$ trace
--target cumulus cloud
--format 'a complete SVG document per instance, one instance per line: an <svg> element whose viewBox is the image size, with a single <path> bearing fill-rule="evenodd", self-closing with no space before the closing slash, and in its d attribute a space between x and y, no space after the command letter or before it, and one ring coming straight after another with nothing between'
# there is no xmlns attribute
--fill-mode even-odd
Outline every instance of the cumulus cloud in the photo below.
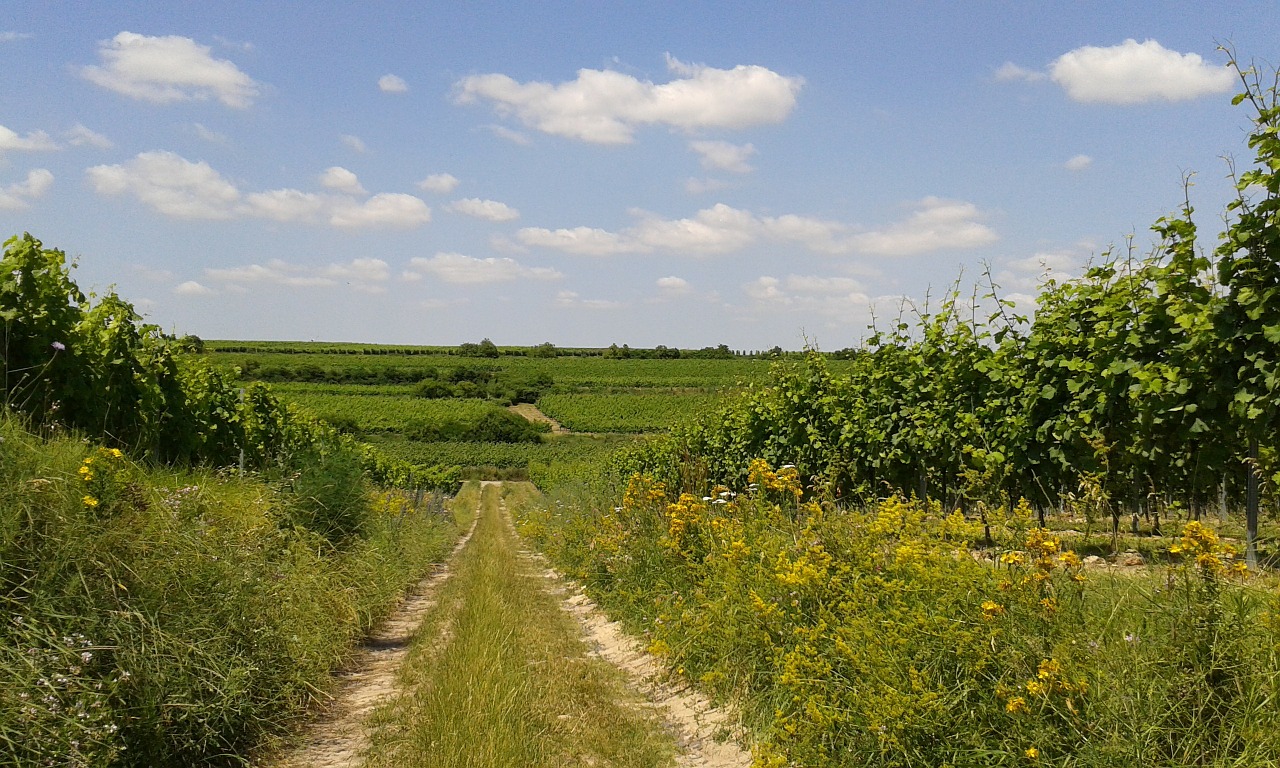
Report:
<svg viewBox="0 0 1280 768"><path fill-rule="evenodd" d="M1093 158L1087 155L1082 154L1078 154L1066 161L1063 165L1066 170L1073 171L1081 171L1086 169L1091 166L1093 162Z"/></svg>
<svg viewBox="0 0 1280 768"><path fill-rule="evenodd" d="M471 198L467 198L455 201L447 206L447 210L461 214L494 222L502 222L511 221L519 218L519 211L501 202Z"/></svg>
<svg viewBox="0 0 1280 768"><path fill-rule="evenodd" d="M792 275L782 278L763 276L742 286L743 293L754 303L808 316L816 315L848 322L865 319L875 301L856 280L847 277L803 275Z"/></svg>
<svg viewBox="0 0 1280 768"><path fill-rule="evenodd" d="M191 162L171 151L143 152L125 164L93 166L86 171L90 183L98 194L116 196L127 193L162 214L180 219L228 219L233 217L241 198L239 190L204 161Z"/></svg>
<svg viewBox="0 0 1280 768"><path fill-rule="evenodd" d="M344 145L356 152L362 154L367 153L368 149L365 143L359 137L348 134L342 134L339 138Z"/></svg>
<svg viewBox="0 0 1280 768"><path fill-rule="evenodd" d="M190 38L178 36L149 36L123 31L110 40L100 42L98 54L103 63L80 68L81 75L92 83L132 98L158 103L215 99L228 107L242 109L250 106L259 93L259 85L232 62L212 56L210 47L197 43Z"/></svg>
<svg viewBox="0 0 1280 768"><path fill-rule="evenodd" d="M30 201L43 196L52 186L54 179L53 174L46 169L32 169L23 181L0 187L0 210L23 210L29 208Z"/></svg>
<svg viewBox="0 0 1280 768"><path fill-rule="evenodd" d="M400 77L393 74L386 74L379 78L378 83L379 90L385 93L403 93L408 91L408 86L405 80Z"/></svg>
<svg viewBox="0 0 1280 768"><path fill-rule="evenodd" d="M682 278L675 276L668 276L657 279L656 284L662 293L666 295L683 295L688 293L693 289L688 281Z"/></svg>
<svg viewBox="0 0 1280 768"><path fill-rule="evenodd" d="M31 131L24 135L20 135L7 127L0 125L0 152L11 151L22 151L26 152L39 151L51 151L59 149L55 141L44 131Z"/></svg>
<svg viewBox="0 0 1280 768"><path fill-rule="evenodd" d="M254 217L263 218L281 222L293 222L310 223L322 219L327 206L326 200L319 195L286 188L246 194L244 198L244 203L240 210Z"/></svg>
<svg viewBox="0 0 1280 768"><path fill-rule="evenodd" d="M441 252L430 258L416 257L412 259L406 274L416 276L431 275L444 282L454 284L486 284L519 280L557 280L563 275L554 269L526 267L513 259L504 257L477 258L458 253Z"/></svg>
<svg viewBox="0 0 1280 768"><path fill-rule="evenodd" d="M93 166L85 172L95 192L105 196L131 195L157 212L174 218L220 220L248 217L304 224L326 223L341 228L376 227L415 227L431 220L430 209L420 198L401 193L380 193L361 201L358 197L366 194L353 174L340 168L331 168L321 176L321 182L343 194L318 194L290 188L244 193L204 161L193 162L171 152L143 152L124 164Z"/></svg>
<svg viewBox="0 0 1280 768"><path fill-rule="evenodd" d="M380 193L361 203L353 203L349 205L339 205L330 218L330 223L341 228L355 228L385 226L401 228L409 228L429 222L431 218L430 209L422 200L411 195L400 193Z"/></svg>
<svg viewBox="0 0 1280 768"><path fill-rule="evenodd" d="M736 173L747 173L753 170L752 166L747 162L748 158L755 154L756 150L752 144L736 145L729 142L718 140L700 140L690 142L689 147L700 155L700 161L703 167L712 170L721 170Z"/></svg>
<svg viewBox="0 0 1280 768"><path fill-rule="evenodd" d="M993 243L1000 238L995 231L980 221L982 214L975 205L962 201L948 200L931 196L925 198L918 203L914 212L905 220L880 230L857 233L850 240L853 250L874 255L903 256L950 248L963 249L974 248Z"/></svg>
<svg viewBox="0 0 1280 768"><path fill-rule="evenodd" d="M569 229L522 228L517 234L518 241L527 246L550 248L572 254L599 256L636 252L636 246L621 235L601 229L582 226Z"/></svg>
<svg viewBox="0 0 1280 768"><path fill-rule="evenodd" d="M327 169L320 176L321 185L328 189L352 195L363 195L367 193L360 183L355 173L342 167L335 166Z"/></svg>
<svg viewBox="0 0 1280 768"><path fill-rule="evenodd" d="M25 33L10 31L0 31L0 43L13 42L21 40L30 39L33 37L33 33Z"/></svg>
<svg viewBox="0 0 1280 768"><path fill-rule="evenodd" d="M183 296L197 296L210 295L214 293L212 289L196 281L186 281L174 287L173 292L178 295Z"/></svg>
<svg viewBox="0 0 1280 768"><path fill-rule="evenodd" d="M319 288L343 285L365 293L385 293L385 283L390 279L390 266L383 260L370 258L359 258L349 262L318 265L300 265L278 260L268 261L265 265L257 264L226 268L209 268L204 271L209 280L243 289L255 285L277 285L294 288Z"/></svg>
<svg viewBox="0 0 1280 768"><path fill-rule="evenodd" d="M436 173L428 176L416 185L425 191L442 194L446 194L453 191L459 185L459 180L450 174L446 173Z"/></svg>
<svg viewBox="0 0 1280 768"><path fill-rule="evenodd" d="M905 220L877 230L858 231L849 224L792 214L773 217L761 216L720 203L682 219L666 219L639 211L637 224L617 232L585 227L566 229L523 228L517 232L517 239L526 246L551 248L578 255L606 255L660 251L697 256L709 256L733 253L763 241L796 243L816 253L833 254L862 253L874 255L910 255L949 248L973 248L996 241L999 235L980 221L982 214L972 203L929 197L917 203L915 211Z"/></svg>
<svg viewBox="0 0 1280 768"><path fill-rule="evenodd" d="M1065 89L1069 97L1078 102L1127 105L1155 101L1181 101L1229 91L1236 81L1230 67L1209 63L1196 53L1181 53L1165 48L1154 39L1139 43L1132 38L1118 45L1107 47L1084 46L1065 53L1050 65L1050 75L1053 81Z"/></svg>
<svg viewBox="0 0 1280 768"><path fill-rule="evenodd" d="M461 79L456 86L456 100L464 105L486 100L502 116L513 116L527 126L544 133L600 144L620 144L632 142L635 129L649 125L660 125L683 130L720 129L741 129L756 125L778 123L785 119L794 107L803 79L787 77L760 66L739 65L730 70L681 63L668 55L668 68L676 78L660 85L614 71L581 69L574 80L558 84L536 81L523 84L504 74L475 75Z"/></svg>

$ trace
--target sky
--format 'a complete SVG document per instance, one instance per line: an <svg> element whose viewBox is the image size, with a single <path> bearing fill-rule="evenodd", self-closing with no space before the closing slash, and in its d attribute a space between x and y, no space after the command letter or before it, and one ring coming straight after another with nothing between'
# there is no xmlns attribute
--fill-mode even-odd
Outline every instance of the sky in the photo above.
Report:
<svg viewBox="0 0 1280 768"><path fill-rule="evenodd" d="M1182 206L1186 176L1204 241L1211 249L1233 190L1225 157L1247 165L1248 110L1229 103L1239 85L1219 44L1266 68L1280 64L1280 3L1273 2L974 2L439 3L435 2L16 2L0 18L0 239L26 231L73 257L82 290L116 291L163 331L207 338L454 344L488 338L501 345L608 346L845 348L869 336L868 325L922 309L956 284L966 295L989 274L1004 295L1029 308L1044 275L1071 276L1110 249L1151 249L1151 224Z"/></svg>

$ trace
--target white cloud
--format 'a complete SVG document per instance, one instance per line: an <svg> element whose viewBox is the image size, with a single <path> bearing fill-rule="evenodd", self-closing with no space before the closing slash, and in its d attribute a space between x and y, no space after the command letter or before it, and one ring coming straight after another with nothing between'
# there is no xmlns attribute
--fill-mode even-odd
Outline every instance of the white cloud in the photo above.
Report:
<svg viewBox="0 0 1280 768"><path fill-rule="evenodd" d="M224 134L210 129L200 123L192 123L191 128L198 138L211 143L220 144L228 144L230 139Z"/></svg>
<svg viewBox="0 0 1280 768"><path fill-rule="evenodd" d="M94 166L85 172L95 192L107 196L129 194L163 215L183 219L229 219L247 217L298 223L324 223L343 228L384 226L393 227L413 227L430 221L430 210L422 200L407 194L381 193L361 201L352 196L359 186L356 178L326 172L324 177L341 184L346 195L322 195L290 188L244 193L204 161L192 162L170 151L143 152L124 164Z"/></svg>
<svg viewBox="0 0 1280 768"><path fill-rule="evenodd" d="M459 185L459 180L450 174L446 173L436 173L428 176L416 185L425 191L442 194L446 194L453 191Z"/></svg>
<svg viewBox="0 0 1280 768"><path fill-rule="evenodd" d="M33 33L23 33L11 31L0 31L0 43L20 41L33 38Z"/></svg>
<svg viewBox="0 0 1280 768"><path fill-rule="evenodd" d="M412 259L407 273L419 276L429 274L444 282L455 284L483 284L514 281L519 279L550 280L560 279L562 274L551 268L532 268L524 266L513 259L502 257L476 258L457 253L440 252L431 258L416 257Z"/></svg>
<svg viewBox="0 0 1280 768"><path fill-rule="evenodd" d="M100 149L108 149L114 146L113 142L107 137L88 128L78 123L63 134L71 146L88 146Z"/></svg>
<svg viewBox="0 0 1280 768"><path fill-rule="evenodd" d="M521 146L530 146L534 143L526 134L500 125L492 125L487 128L492 134L511 143Z"/></svg>
<svg viewBox="0 0 1280 768"><path fill-rule="evenodd" d="M717 140L690 141L689 147L700 155L700 161L703 167L712 170L721 170L736 173L748 173L754 169L746 160L757 152L752 144L736 145L729 142Z"/></svg>
<svg viewBox="0 0 1280 768"><path fill-rule="evenodd" d="M9 151L50 151L57 150L58 146L50 136L44 131L32 131L23 136L0 124L0 152Z"/></svg>
<svg viewBox="0 0 1280 768"><path fill-rule="evenodd" d="M1229 91L1236 80L1228 66L1211 64L1195 53L1184 54L1165 48L1153 39L1140 43L1130 38L1119 45L1108 47L1083 46L1062 55L1049 66L1052 80L1065 89L1070 98L1078 102L1128 105L1161 100L1173 102Z"/></svg>
<svg viewBox="0 0 1280 768"><path fill-rule="evenodd" d="M681 295L689 293L693 288L686 279L674 276L668 276L657 279L656 284L662 293L666 295Z"/></svg>
<svg viewBox="0 0 1280 768"><path fill-rule="evenodd" d="M557 306L568 308L581 308L597 310L615 309L624 306L621 302L599 299L583 299L577 292L565 290L558 293L555 300Z"/></svg>
<svg viewBox="0 0 1280 768"><path fill-rule="evenodd" d="M389 226L401 228L411 228L431 221L430 208L419 198L401 193L380 193L359 204L339 205L330 218L330 223L337 227L350 228Z"/></svg>
<svg viewBox="0 0 1280 768"><path fill-rule="evenodd" d="M211 280L241 288L252 285L279 285L296 288L334 287L342 284L365 293L385 293L385 283L390 279L390 266L380 259L360 258L344 263L334 263L316 266L292 264L281 260L270 260L266 265L254 264L232 268L206 269L205 274Z"/></svg>
<svg viewBox="0 0 1280 768"><path fill-rule="evenodd" d="M601 229L582 226L569 229L522 228L517 233L517 237L522 244L533 247L546 247L577 255L593 255L598 256L636 252L637 247L618 234Z"/></svg>
<svg viewBox="0 0 1280 768"><path fill-rule="evenodd" d="M247 194L244 199L243 210L249 215L281 222L313 223L323 218L328 202L318 195L287 188Z"/></svg>
<svg viewBox="0 0 1280 768"><path fill-rule="evenodd" d="M540 82L520 83L505 74L488 74L466 77L457 84L457 102L466 104L484 100L492 103L499 114L519 118L526 126L546 133L594 143L609 144L630 143L638 126L662 125L683 130L734 129L781 122L790 114L804 80L797 77L786 77L761 66L741 65L727 70L698 65L687 65L668 56L668 67L677 79L658 85L616 71L581 69L575 80L559 84Z"/></svg>
<svg viewBox="0 0 1280 768"><path fill-rule="evenodd" d="M86 171L90 183L99 194L113 196L128 193L164 215L185 219L232 219L241 197L239 190L205 162L191 162L169 151L142 152L126 164L93 166Z"/></svg>
<svg viewBox="0 0 1280 768"><path fill-rule="evenodd" d="M995 242L999 235L980 221L983 213L971 203L929 197L916 203L916 211L907 219L882 229L857 232L848 224L792 214L766 218L720 203L682 219L665 219L637 210L638 223L618 232L586 227L567 229L524 228L517 232L517 239L526 246L551 248L578 255L606 255L660 251L697 256L719 255L737 252L763 241L794 242L816 253L833 254L909 255L949 248L971 248Z"/></svg>
<svg viewBox="0 0 1280 768"><path fill-rule="evenodd" d="M350 282L386 282L390 277L390 268L387 262L374 258L357 258L346 264L331 264L323 268L320 274L335 280Z"/></svg>
<svg viewBox="0 0 1280 768"><path fill-rule="evenodd" d="M763 276L742 286L742 290L747 297L756 303L795 312L802 316L818 315L847 322L864 320L873 301L858 282L849 278L792 274L783 279L771 276Z"/></svg>
<svg viewBox="0 0 1280 768"><path fill-rule="evenodd" d="M1021 81L1028 82L1035 82L1044 80L1048 77L1045 73L1024 68L1012 62L1004 62L995 72L995 80L1003 82Z"/></svg>
<svg viewBox="0 0 1280 768"><path fill-rule="evenodd" d="M349 148L358 153L362 154L367 153L368 149L365 143L359 137L348 134L342 134L340 137L341 142Z"/></svg>
<svg viewBox="0 0 1280 768"><path fill-rule="evenodd" d="M207 287L196 281L186 281L176 286L173 290L175 294L183 296L197 296L210 295L214 293L212 289Z"/></svg>
<svg viewBox="0 0 1280 768"><path fill-rule="evenodd" d="M722 204L717 204L711 208L700 211L692 218L669 220L654 218L645 218L628 232L631 238L648 249L652 248L703 255L724 254L740 250L754 242L759 223L751 213Z"/></svg>
<svg viewBox="0 0 1280 768"><path fill-rule="evenodd" d="M409 90L406 81L400 77L393 74L386 74L379 78L378 83L379 90L385 93L403 93Z"/></svg>
<svg viewBox="0 0 1280 768"><path fill-rule="evenodd" d="M751 298L757 301L778 302L785 303L790 301L780 286L780 282L776 277L768 276L762 276L756 280L743 286L744 292Z"/></svg>
<svg viewBox="0 0 1280 768"><path fill-rule="evenodd" d="M335 166L326 169L320 177L320 182L325 188L352 195L363 195L367 194L366 190L362 187L355 173L342 167Z"/></svg>
<svg viewBox="0 0 1280 768"><path fill-rule="evenodd" d="M31 200L41 197L51 188L54 180L53 174L46 169L32 169L23 181L0 187L0 210L23 210L28 208Z"/></svg>
<svg viewBox="0 0 1280 768"><path fill-rule="evenodd" d="M175 36L148 37L123 30L111 40L101 42L98 49L102 64L83 67L79 73L90 82L130 97L155 103L216 99L226 106L239 109L248 108L258 94L259 85L230 61L212 57L210 48L185 37Z"/></svg>
<svg viewBox="0 0 1280 768"><path fill-rule="evenodd" d="M519 218L519 211L501 202L470 198L455 201L447 206L447 210L457 213L494 222L500 222L511 221Z"/></svg>
<svg viewBox="0 0 1280 768"><path fill-rule="evenodd" d="M982 214L974 204L929 196L920 201L915 212L905 220L878 231L863 232L853 236L850 241L854 250L875 255L896 256L913 255L935 250L975 248L993 243L1000 238L995 231L979 221Z"/></svg>
<svg viewBox="0 0 1280 768"><path fill-rule="evenodd" d="M1082 154L1078 154L1066 161L1063 165L1066 170L1073 171L1081 171L1086 169L1091 166L1093 162L1093 158L1087 155Z"/></svg>

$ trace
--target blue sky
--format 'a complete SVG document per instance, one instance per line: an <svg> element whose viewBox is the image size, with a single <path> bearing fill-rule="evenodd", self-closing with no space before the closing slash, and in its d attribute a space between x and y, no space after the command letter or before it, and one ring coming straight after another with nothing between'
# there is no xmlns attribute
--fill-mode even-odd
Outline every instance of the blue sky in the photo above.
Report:
<svg viewBox="0 0 1280 768"><path fill-rule="evenodd" d="M1236 85L1215 45L1230 42L1247 59L1280 64L1280 3L1268 2L679 3L188 3L20 3L0 20L0 234L29 232L78 259L77 279L87 290L115 289L166 330L212 338L305 339L453 345L488 337L500 344L798 347L808 338L827 350L858 344L872 315L895 316L904 297L916 302L991 270L1006 294L1027 304L1046 269L1068 276L1110 246L1150 248L1149 225L1181 204L1183 173L1194 173L1196 216L1210 244L1231 191L1223 155L1246 161L1247 111L1229 104Z"/></svg>

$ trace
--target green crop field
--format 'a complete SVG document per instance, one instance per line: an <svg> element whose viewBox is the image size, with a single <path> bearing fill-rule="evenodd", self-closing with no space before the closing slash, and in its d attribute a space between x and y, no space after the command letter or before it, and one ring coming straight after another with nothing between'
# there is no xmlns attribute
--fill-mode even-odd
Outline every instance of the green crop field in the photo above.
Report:
<svg viewBox="0 0 1280 768"><path fill-rule="evenodd" d="M538 405L541 410L570 430L584 432L643 433L665 431L679 421L704 413L721 401L721 396L698 391L683 393L640 391L642 392L606 393L549 394L539 399Z"/></svg>

